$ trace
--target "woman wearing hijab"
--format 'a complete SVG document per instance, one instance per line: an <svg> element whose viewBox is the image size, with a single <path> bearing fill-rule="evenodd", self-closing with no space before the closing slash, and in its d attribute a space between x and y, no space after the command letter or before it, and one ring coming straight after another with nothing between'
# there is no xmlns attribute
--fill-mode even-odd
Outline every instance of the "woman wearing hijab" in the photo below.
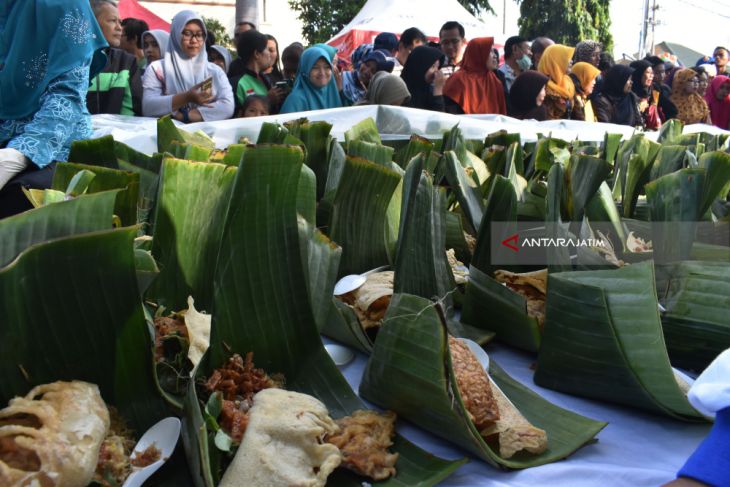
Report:
<svg viewBox="0 0 730 487"><path fill-rule="evenodd" d="M409 107L444 112L443 90L446 79L440 69L443 54L440 50L426 46L419 46L412 50L400 75L407 85L411 98L408 104Z"/></svg>
<svg viewBox="0 0 730 487"><path fill-rule="evenodd" d="M711 124L709 109L705 99L700 96L697 92L699 82L696 72L690 69L682 69L675 74L673 81L671 100L678 109L678 113L677 118L687 125L691 124L704 123Z"/></svg>
<svg viewBox="0 0 730 487"><path fill-rule="evenodd" d="M722 75L717 75L712 81L709 86L705 95L705 100L709 107L712 124L727 131L730 127L730 77Z"/></svg>
<svg viewBox="0 0 730 487"><path fill-rule="evenodd" d="M201 17L189 10L184 10L175 15L172 22L169 45L163 59L156 61L149 66L144 75L143 82L144 93L143 100L143 112L145 116L156 117L172 114L175 119L185 123L230 119L234 111L233 93L225 73L220 67L208 61L205 45L206 29Z"/></svg>
<svg viewBox="0 0 730 487"><path fill-rule="evenodd" d="M593 92L598 77L601 73L599 69L590 63L579 61L572 66L570 77L573 79L576 90L574 114L576 119L591 122L597 122L590 98Z"/></svg>
<svg viewBox="0 0 730 487"><path fill-rule="evenodd" d="M654 70L650 62L646 60L639 60L631 63L630 67L634 70L632 74L632 91L637 96L639 111L642 115L644 127L648 130L658 130L666 119L660 104L661 91L654 89Z"/></svg>
<svg viewBox="0 0 730 487"><path fill-rule="evenodd" d="M145 31L142 37L143 43L143 51L147 61L147 66L148 66L155 61L162 59L167 50L169 42L169 34L162 30L156 29Z"/></svg>
<svg viewBox="0 0 730 487"><path fill-rule="evenodd" d="M208 55L209 61L217 65L227 74L233 59L231 54L229 50L223 46L219 45L212 45L208 51Z"/></svg>
<svg viewBox="0 0 730 487"><path fill-rule="evenodd" d="M547 48L540 60L538 70L549 77L546 89L546 95L544 103L548 120L573 118L572 113L575 106L575 85L568 74L575 49L566 45L554 44Z"/></svg>
<svg viewBox="0 0 730 487"><path fill-rule="evenodd" d="M548 76L536 71L525 71L516 78L509 93L510 101L510 109L509 116L522 120L529 119L533 119L539 121L543 121L547 119L547 115L543 104L546 94L546 86L549 80Z"/></svg>
<svg viewBox="0 0 730 487"><path fill-rule="evenodd" d="M460 70L455 73L446 81L443 92L444 97L454 102L457 106L458 112L468 114L507 114L503 85L500 80L489 68L491 64L493 37L482 37L471 40L465 49Z"/></svg>
<svg viewBox="0 0 730 487"><path fill-rule="evenodd" d="M293 89L286 99L279 113L289 113L342 107L342 103L338 86L336 81L330 52L322 48L314 46L305 50L301 57Z"/></svg>
<svg viewBox="0 0 730 487"><path fill-rule="evenodd" d="M343 95L349 104L355 104L365 97L367 89L367 85L361 77L360 72L362 68L367 69L363 62L364 57L373 50L373 44L361 44L352 52L351 56L352 70L343 72L342 75ZM366 80L369 82L369 78Z"/></svg>
<svg viewBox="0 0 730 487"><path fill-rule="evenodd" d="M593 101L594 111L599 122L611 123L636 127L642 127L643 120L638 108L636 95L632 91L632 77L633 69L623 65L616 65L610 68L606 76L602 91Z"/></svg>
<svg viewBox="0 0 730 487"><path fill-rule="evenodd" d="M410 100L411 96L405 83L401 77L384 71L379 71L373 77L370 82L365 98L358 103L358 105L381 105L402 106L407 104Z"/></svg>
<svg viewBox="0 0 730 487"><path fill-rule="evenodd" d="M101 50L108 46L87 0L7 0L0 3L0 103L0 148L0 184L0 191L14 177L26 169L26 174L15 179L11 186L50 187L51 170L37 171L58 160L66 161L72 142L92 137L91 119L85 103L90 80L104 68L106 59ZM5 216L27 208L17 197L20 193L8 189L0 193L0 213Z"/></svg>
<svg viewBox="0 0 730 487"><path fill-rule="evenodd" d="M575 62L587 62L597 68L599 64L601 54L603 47L602 43L592 40L585 40L587 41L582 41L577 44L575 50Z"/></svg>

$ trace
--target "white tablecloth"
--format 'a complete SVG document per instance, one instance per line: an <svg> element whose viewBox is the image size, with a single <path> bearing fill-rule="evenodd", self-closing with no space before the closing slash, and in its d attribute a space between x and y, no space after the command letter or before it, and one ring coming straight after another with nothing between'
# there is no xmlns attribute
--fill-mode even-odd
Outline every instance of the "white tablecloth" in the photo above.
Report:
<svg viewBox="0 0 730 487"><path fill-rule="evenodd" d="M497 343L485 347L491 358L515 379L557 405L589 417L610 423L598 435L599 442L585 446L563 461L519 471L505 471L496 469L455 446L402 420L398 421L398 432L430 453L446 459L469 458L469 462L461 467L440 485L450 487L550 487L590 487L594 486L629 487L658 486L675 478L676 473L709 431L711 425L687 423L633 409L567 395L534 385L530 365L536 360L533 355L514 350ZM357 392L367 360L367 355L356 352L356 359L340 369L353 388ZM325 343L335 343L325 338Z"/></svg>

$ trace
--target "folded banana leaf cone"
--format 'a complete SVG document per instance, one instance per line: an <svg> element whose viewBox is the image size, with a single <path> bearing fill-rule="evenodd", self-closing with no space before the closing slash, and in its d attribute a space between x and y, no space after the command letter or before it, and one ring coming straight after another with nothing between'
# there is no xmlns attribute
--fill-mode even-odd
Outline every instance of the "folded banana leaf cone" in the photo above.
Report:
<svg viewBox="0 0 730 487"><path fill-rule="evenodd" d="M730 346L730 321L727 314L730 307L730 263L726 261L722 262L699 262L685 261L657 267L657 287L661 302L665 310L661 315L663 332L669 354L673 364L680 367L698 371L704 370L715 357Z"/></svg>
<svg viewBox="0 0 730 487"><path fill-rule="evenodd" d="M513 380L493 363L489 370L490 380L483 374L478 381L472 374L481 370L479 363L467 369L472 373L462 375L459 370L463 355L451 343L443 314L436 304L416 296L401 294L394 298L363 376L359 391L362 397L384 408L390 409L417 425L454 443L484 461L499 467L518 469L537 466L565 458L582 446L591 442L606 423L592 420L556 406ZM490 403L489 389L498 409L498 420L479 409L473 409L474 404Z"/></svg>
<svg viewBox="0 0 730 487"><path fill-rule="evenodd" d="M653 263L645 262L611 270L551 273L548 284L545 328L534 379L538 385L567 393L630 406L688 421L703 420L702 415L691 406L686 396L688 385L676 377L671 365L662 333L658 307Z"/></svg>
<svg viewBox="0 0 730 487"><path fill-rule="evenodd" d="M297 216L297 195L295 190L303 163L302 148L289 146L262 146L246 151L233 185L231 203L226 218L215 269L210 349L203 358L187 391L183 435L188 461L197 486L213 486L218 484L231 460L230 443L221 432L214 415L215 405L209 401L203 403L198 386L235 353L244 356L251 352L256 367L271 375L282 374L285 389L311 395L323 403L333 418L340 418L364 407L335 366L324 349L319 335L308 289L305 236L314 234L301 231L302 220ZM462 462L444 461L426 453L397 435L391 450L399 454L395 476L373 485L434 485L454 471ZM329 478L329 485L361 486L363 478L348 472L339 472Z"/></svg>

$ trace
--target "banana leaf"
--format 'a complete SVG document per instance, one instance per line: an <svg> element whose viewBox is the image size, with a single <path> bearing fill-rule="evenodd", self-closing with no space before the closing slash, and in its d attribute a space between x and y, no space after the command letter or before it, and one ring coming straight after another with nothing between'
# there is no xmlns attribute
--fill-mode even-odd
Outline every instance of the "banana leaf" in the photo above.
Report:
<svg viewBox="0 0 730 487"><path fill-rule="evenodd" d="M604 181L599 188L597 192L585 207L585 215L592 223L597 222L603 223L607 222L611 222L611 228L595 228L604 232L608 236L610 231L614 232L617 238L621 243L621 250L625 251L627 234L615 203L612 196L611 191L607 183Z"/></svg>
<svg viewBox="0 0 730 487"><path fill-rule="evenodd" d="M339 276L356 273L361 273L380 266L392 263L394 258L397 235L393 235L391 228L398 228L393 214L388 212L391 200L402 179L400 174L392 170L360 158L347 157L343 173L335 195L329 233L330 238L343 248L343 252Z"/></svg>
<svg viewBox="0 0 730 487"><path fill-rule="evenodd" d="M347 156L343 147L333 138L330 143L328 154L328 170L324 194L317 204L317 225L323 232L328 233L335 197L344 169Z"/></svg>
<svg viewBox="0 0 730 487"><path fill-rule="evenodd" d="M510 133L505 130L501 130L487 135L484 141L484 146L487 148L496 145L496 146L507 147L511 146L514 143L518 143L521 147L521 137L520 133Z"/></svg>
<svg viewBox="0 0 730 487"><path fill-rule="evenodd" d="M303 252L302 259L306 264L305 268L307 279L307 288L316 324L319 330L323 330L326 325L332 307L333 297L342 250L317 229L313 226L314 224L300 218L299 222L300 240ZM315 201L314 189L310 195L311 201ZM302 170L311 170L306 166L302 166ZM297 199L301 198L302 193L299 193Z"/></svg>
<svg viewBox="0 0 730 487"><path fill-rule="evenodd" d="M654 180L681 169L685 166L686 154L686 147L673 145L663 145L660 149L656 159L653 163L650 175L650 180Z"/></svg>
<svg viewBox="0 0 730 487"><path fill-rule="evenodd" d="M446 238L446 249L454 249L457 259L467 266L471 263L472 253L465 236L464 226L462 222L462 215L454 212L446 212L444 222Z"/></svg>
<svg viewBox="0 0 730 487"><path fill-rule="evenodd" d="M681 137L684 127L684 123L677 119L671 119L663 124L658 135L658 142L663 145L670 145L675 144L677 140Z"/></svg>
<svg viewBox="0 0 730 487"><path fill-rule="evenodd" d="M563 199L565 206L564 215L573 221L581 221L584 215L585 207L594 196L608 176L611 169L609 164L600 158L589 156L572 156L565 172L565 181Z"/></svg>
<svg viewBox="0 0 730 487"><path fill-rule="evenodd" d="M204 147L215 148L213 140L205 134L199 131L193 133L177 127L169 115L158 119L157 124L157 141L159 153L170 152L170 147L173 141L177 141L184 144L192 144Z"/></svg>
<svg viewBox="0 0 730 487"><path fill-rule="evenodd" d="M287 388L315 396L325 404L333 417L337 418L364 407L325 352L318 334L308 295L296 210L295 188L303 165L303 153L298 147L258 147L247 152L235 181L215 275L215 290L210 348L197 370L197 378L207 376L229 356L228 349L241 354L253 351L256 365L271 373L284 373ZM221 474L215 446L202 415L195 386L188 388L183 438L189 462L197 486L215 486ZM434 485L454 471L462 462L444 461L422 451L402 438L397 436L393 449L400 454L397 477L374 485L388 486ZM339 486L359 486L363 481L348 473L339 474L328 483Z"/></svg>
<svg viewBox="0 0 730 487"><path fill-rule="evenodd" d="M114 203L117 197L118 189L86 195L82 195L76 198L31 210L0 220L0 267L7 265L24 250L33 245L50 240L75 235L111 229Z"/></svg>
<svg viewBox="0 0 730 487"><path fill-rule="evenodd" d="M440 152L445 153L449 151L453 151L461 165L465 168L470 166L469 158L467 154L468 153L462 131L457 124L443 135L440 148Z"/></svg>
<svg viewBox="0 0 730 487"><path fill-rule="evenodd" d="M299 214L308 222L315 226L316 222L317 205L316 198L316 176L310 167L304 166L300 175L297 188L297 194L298 202L297 206Z"/></svg>
<svg viewBox="0 0 730 487"><path fill-rule="evenodd" d="M177 159L198 162L208 162L215 148L198 145L190 143L173 140L165 151Z"/></svg>
<svg viewBox="0 0 730 487"><path fill-rule="evenodd" d="M454 386L456 380L451 364L445 323L432 303L422 298L408 295L396 295L386 315L386 319L364 373L359 392L367 400L397 413L411 422L459 446L487 463L499 467L516 469L527 468L553 462L568 456L584 445L593 441L594 436L607 424L589 419L553 405L512 379L495 364L490 365L490 373L493 379L525 417L535 426L544 429L548 436L548 449L540 455L519 454L509 459L502 458L494 448L483 440L469 418L458 391Z"/></svg>
<svg viewBox="0 0 730 487"><path fill-rule="evenodd" d="M427 159L433 150L434 143L425 138L413 133L407 145L397 151L394 156L394 161L405 169L412 158L423 152Z"/></svg>
<svg viewBox="0 0 730 487"><path fill-rule="evenodd" d="M705 175L705 170L686 168L660 178L645 185L647 201L651 211L651 219L653 223L653 246L655 259L659 263L688 259L695 237L696 223L701 214L702 202L704 198L702 191Z"/></svg>
<svg viewBox="0 0 730 487"><path fill-rule="evenodd" d="M548 191L546 199L546 237L551 238L559 238L567 236L567 225L563 224L563 220L561 214L563 210L563 196L566 177L565 175L566 171L562 163L555 163L550 169L548 175ZM551 247L547 249L547 259L549 272L555 272L567 270L572 270L572 266L568 249L564 247Z"/></svg>
<svg viewBox="0 0 730 487"><path fill-rule="evenodd" d="M618 151L622 138L622 134L611 134L606 132L601 150L601 158L605 160L613 166L615 162L616 155Z"/></svg>
<svg viewBox="0 0 730 487"><path fill-rule="evenodd" d="M71 147L68 158L69 162L105 167L114 169L118 169L118 164L117 159L119 158L115 149L115 142L112 134L98 138L88 140L74 141Z"/></svg>
<svg viewBox="0 0 730 487"><path fill-rule="evenodd" d="M27 393L33 386L58 380L83 380L97 384L106 402L116 407L132 429L141 432L166 415L164 405L154 386L150 355L151 344L136 283L133 244L137 228L132 227L64 237L30 246L11 263L0 269L0 312L3 317L0 328L0 404L5 404L14 396Z"/></svg>
<svg viewBox="0 0 730 487"><path fill-rule="evenodd" d="M730 347L730 322L727 317L730 307L730 262L694 262L684 261L657 269L657 284L660 300L666 310L662 315L662 321L664 336L672 363L679 367L701 371L724 350Z"/></svg>
<svg viewBox="0 0 730 487"><path fill-rule="evenodd" d="M374 341L374 336L366 332L363 328L354 310L337 299L333 299L332 301L324 328L321 330L322 334L344 344L352 347L366 354L371 354Z"/></svg>
<svg viewBox="0 0 730 487"><path fill-rule="evenodd" d="M673 373L662 334L657 302L654 269L650 261L611 270L554 273L549 276L545 327L534 379L538 385L567 393L630 406L688 421L700 420L703 416L693 408L680 388Z"/></svg>
<svg viewBox="0 0 730 487"><path fill-rule="evenodd" d="M332 125L326 122L310 122L303 120L297 120L297 121L286 123L285 126L289 130L289 134L302 142L306 148L305 163L313 170L316 177L317 185L317 201L324 195L328 172L328 151L330 147Z"/></svg>
<svg viewBox="0 0 730 487"><path fill-rule="evenodd" d="M395 261L394 293L407 293L430 299L452 301L450 294L456 287L453 275L446 256L446 238L443 228L446 210L444 196L433 185L433 178L424 172L425 158L422 154L415 157L408 166L404 179L403 202L400 218L401 224Z"/></svg>
<svg viewBox="0 0 730 487"><path fill-rule="evenodd" d="M470 232L476 235L483 217L484 205L480 190L474 181L467 174L453 151L448 151L443 154L442 162L444 166L446 179L451 189L454 193L464 214Z"/></svg>
<svg viewBox="0 0 730 487"><path fill-rule="evenodd" d="M193 296L199 309L210 310L212 305L213 279L214 264L223 230L223 225L237 168L220 164L191 162L168 158L163 161L157 207L154 219L154 235L152 253L162 271L146 295L171 310L187 309L187 296Z"/></svg>
<svg viewBox="0 0 730 487"><path fill-rule="evenodd" d="M358 140L372 143L380 145L382 143L376 123L374 119L369 117L354 125L344 133L346 147L349 149L349 145L351 141Z"/></svg>
<svg viewBox="0 0 730 487"><path fill-rule="evenodd" d="M87 192L89 194L116 189L122 189L117 195L114 212L120 219L123 225L127 226L136 224L138 220L138 200L140 188L140 175L137 173L102 167L83 164L69 163L57 163L53 178L52 189L65 191L73 177L80 171L87 170L92 172L96 175L89 185Z"/></svg>
<svg viewBox="0 0 730 487"><path fill-rule="evenodd" d="M524 176L525 172L524 163L524 154L520 145L519 142L515 142L507 147L506 152L507 171L505 175L507 175L512 171L521 176Z"/></svg>
<svg viewBox="0 0 730 487"><path fill-rule="evenodd" d="M622 202L623 216L627 218L633 217L634 209L640 193L645 183L648 182L652 166L638 154L636 154L630 157L627 166L627 171L625 185L623 189Z"/></svg>
<svg viewBox="0 0 730 487"><path fill-rule="evenodd" d="M347 146L347 156L359 157L384 166L390 168L393 163L393 148L380 144L359 140L350 140Z"/></svg>
<svg viewBox="0 0 730 487"><path fill-rule="evenodd" d="M492 248L492 223L502 223L505 238L512 235L510 222L516 222L517 214L517 196L513 184L506 178L496 175L493 179L491 188L484 213L479 228L476 246L472 260L471 265L490 276L498 267L494 264L493 255L497 258L503 253L507 251L506 247L500 246L496 249Z"/></svg>
<svg viewBox="0 0 730 487"><path fill-rule="evenodd" d="M461 318L461 322L477 328L494 332L498 340L515 347L530 352L538 352L541 342L541 332L537 319L529 316L527 310L527 303L525 298L497 281L472 265L470 269L469 279L466 288Z"/></svg>
<svg viewBox="0 0 730 487"><path fill-rule="evenodd" d="M277 123L268 122L264 122L261 126L256 144L279 144L284 143L284 140L289 133L287 128Z"/></svg>
<svg viewBox="0 0 730 487"><path fill-rule="evenodd" d="M691 260L708 261L715 261L730 262L730 247L726 246L706 244L695 242L692 247L691 256Z"/></svg>
<svg viewBox="0 0 730 487"><path fill-rule="evenodd" d="M714 202L718 199L725 200L730 190L730 154L723 152L707 152L700 157L698 162L701 168L705 168L705 173L704 182L702 190L702 203L698 218L706 214Z"/></svg>
<svg viewBox="0 0 730 487"><path fill-rule="evenodd" d="M571 154L568 152L569 142L559 139L555 139L550 137L538 139L532 158L532 166L538 171L548 172L554 163L558 163L567 164Z"/></svg>

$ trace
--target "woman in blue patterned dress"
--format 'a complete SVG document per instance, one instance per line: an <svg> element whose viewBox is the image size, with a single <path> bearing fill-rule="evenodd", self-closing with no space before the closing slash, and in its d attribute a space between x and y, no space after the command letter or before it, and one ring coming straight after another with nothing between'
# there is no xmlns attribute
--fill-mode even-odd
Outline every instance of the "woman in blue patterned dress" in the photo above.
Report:
<svg viewBox="0 0 730 487"><path fill-rule="evenodd" d="M0 0L0 191L14 177L25 170L41 169L58 160L66 160L73 141L90 138L92 134L91 120L85 102L90 79L104 67L105 58L101 51L107 44L93 14L88 0Z"/></svg>

